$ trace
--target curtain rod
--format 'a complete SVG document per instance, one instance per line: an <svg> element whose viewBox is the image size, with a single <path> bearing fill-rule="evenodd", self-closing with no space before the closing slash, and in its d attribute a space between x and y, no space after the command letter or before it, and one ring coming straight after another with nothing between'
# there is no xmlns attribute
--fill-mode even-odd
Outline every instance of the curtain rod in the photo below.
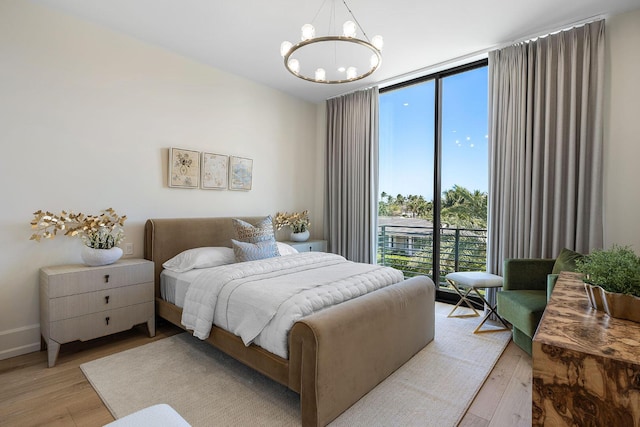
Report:
<svg viewBox="0 0 640 427"><path fill-rule="evenodd" d="M331 99L361 90L367 89L377 85L380 89L389 86L405 81L414 79L452 67L469 63L488 57L488 53L493 50L500 49L513 45L533 40L562 31L581 26L594 21L608 18L611 14L599 14L590 17L556 26L518 39L490 46L486 48L444 61L416 70L405 73L397 76L391 77L370 85L364 88L357 89L328 98Z"/></svg>

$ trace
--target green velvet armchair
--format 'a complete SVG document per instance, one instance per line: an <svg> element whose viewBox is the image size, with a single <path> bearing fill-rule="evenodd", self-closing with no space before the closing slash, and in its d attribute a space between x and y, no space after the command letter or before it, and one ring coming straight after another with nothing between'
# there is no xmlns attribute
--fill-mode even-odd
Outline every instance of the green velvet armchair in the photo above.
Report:
<svg viewBox="0 0 640 427"><path fill-rule="evenodd" d="M504 263L503 274L504 281L502 290L497 293L497 302L498 314L504 319L513 325L513 341L531 356L532 350L532 340L545 308L551 290L558 276L552 274L556 259L506 259Z"/></svg>
<svg viewBox="0 0 640 427"><path fill-rule="evenodd" d="M508 259L504 260L503 277L504 281L502 290L497 293L497 311L500 316L513 325L512 333L514 342L531 356L532 352L532 339L536 331L560 272L565 271L575 271L576 261L584 255L565 248L560 253L557 259Z"/></svg>

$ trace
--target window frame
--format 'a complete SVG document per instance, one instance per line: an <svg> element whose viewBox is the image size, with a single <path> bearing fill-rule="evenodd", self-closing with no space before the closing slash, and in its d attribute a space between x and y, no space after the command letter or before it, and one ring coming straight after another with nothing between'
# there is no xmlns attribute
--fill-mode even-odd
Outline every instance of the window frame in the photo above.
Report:
<svg viewBox="0 0 640 427"><path fill-rule="evenodd" d="M441 289L439 285L441 280L440 275L441 237L440 233L441 225L440 211L442 206L441 198L434 195L442 195L441 182L442 158L442 81L447 77L484 67L488 67L488 57L466 64L439 71L422 76L379 89L380 96L385 93L433 80L435 85L434 104L434 152L433 201L433 210L439 214L434 216L433 225L433 259L438 261L432 263L433 279L436 286L438 300L448 302L455 302L460 298L455 292ZM474 300L481 308L480 299L475 296Z"/></svg>

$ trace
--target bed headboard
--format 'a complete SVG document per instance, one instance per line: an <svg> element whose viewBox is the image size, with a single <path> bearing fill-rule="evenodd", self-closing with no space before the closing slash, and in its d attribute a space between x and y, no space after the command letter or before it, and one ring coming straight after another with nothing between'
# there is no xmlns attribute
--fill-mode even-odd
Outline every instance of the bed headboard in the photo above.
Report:
<svg viewBox="0 0 640 427"><path fill-rule="evenodd" d="M232 219L237 218L255 225L267 215L258 217L223 217L201 218L174 218L148 219L145 224L144 237L144 258L154 262L155 292L156 297L160 297L160 275L163 263L185 250L200 247L222 246L231 247L231 239L236 237Z"/></svg>

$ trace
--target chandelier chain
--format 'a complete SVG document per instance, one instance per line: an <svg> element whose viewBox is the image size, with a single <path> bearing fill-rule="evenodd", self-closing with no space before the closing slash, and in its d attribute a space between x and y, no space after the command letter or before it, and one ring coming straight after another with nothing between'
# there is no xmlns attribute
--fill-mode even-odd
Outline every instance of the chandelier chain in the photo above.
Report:
<svg viewBox="0 0 640 427"><path fill-rule="evenodd" d="M319 9L317 11L314 17L311 22L311 24L315 24L317 18L320 13L320 11L324 8L324 4L325 6L327 0L324 0L321 5ZM334 1L335 3L335 0Z"/></svg>
<svg viewBox="0 0 640 427"><path fill-rule="evenodd" d="M352 11L349 7L346 2L346 0L342 0L344 5L357 25L359 27L367 41L371 42L370 41L370 40L363 27L362 27Z"/></svg>

